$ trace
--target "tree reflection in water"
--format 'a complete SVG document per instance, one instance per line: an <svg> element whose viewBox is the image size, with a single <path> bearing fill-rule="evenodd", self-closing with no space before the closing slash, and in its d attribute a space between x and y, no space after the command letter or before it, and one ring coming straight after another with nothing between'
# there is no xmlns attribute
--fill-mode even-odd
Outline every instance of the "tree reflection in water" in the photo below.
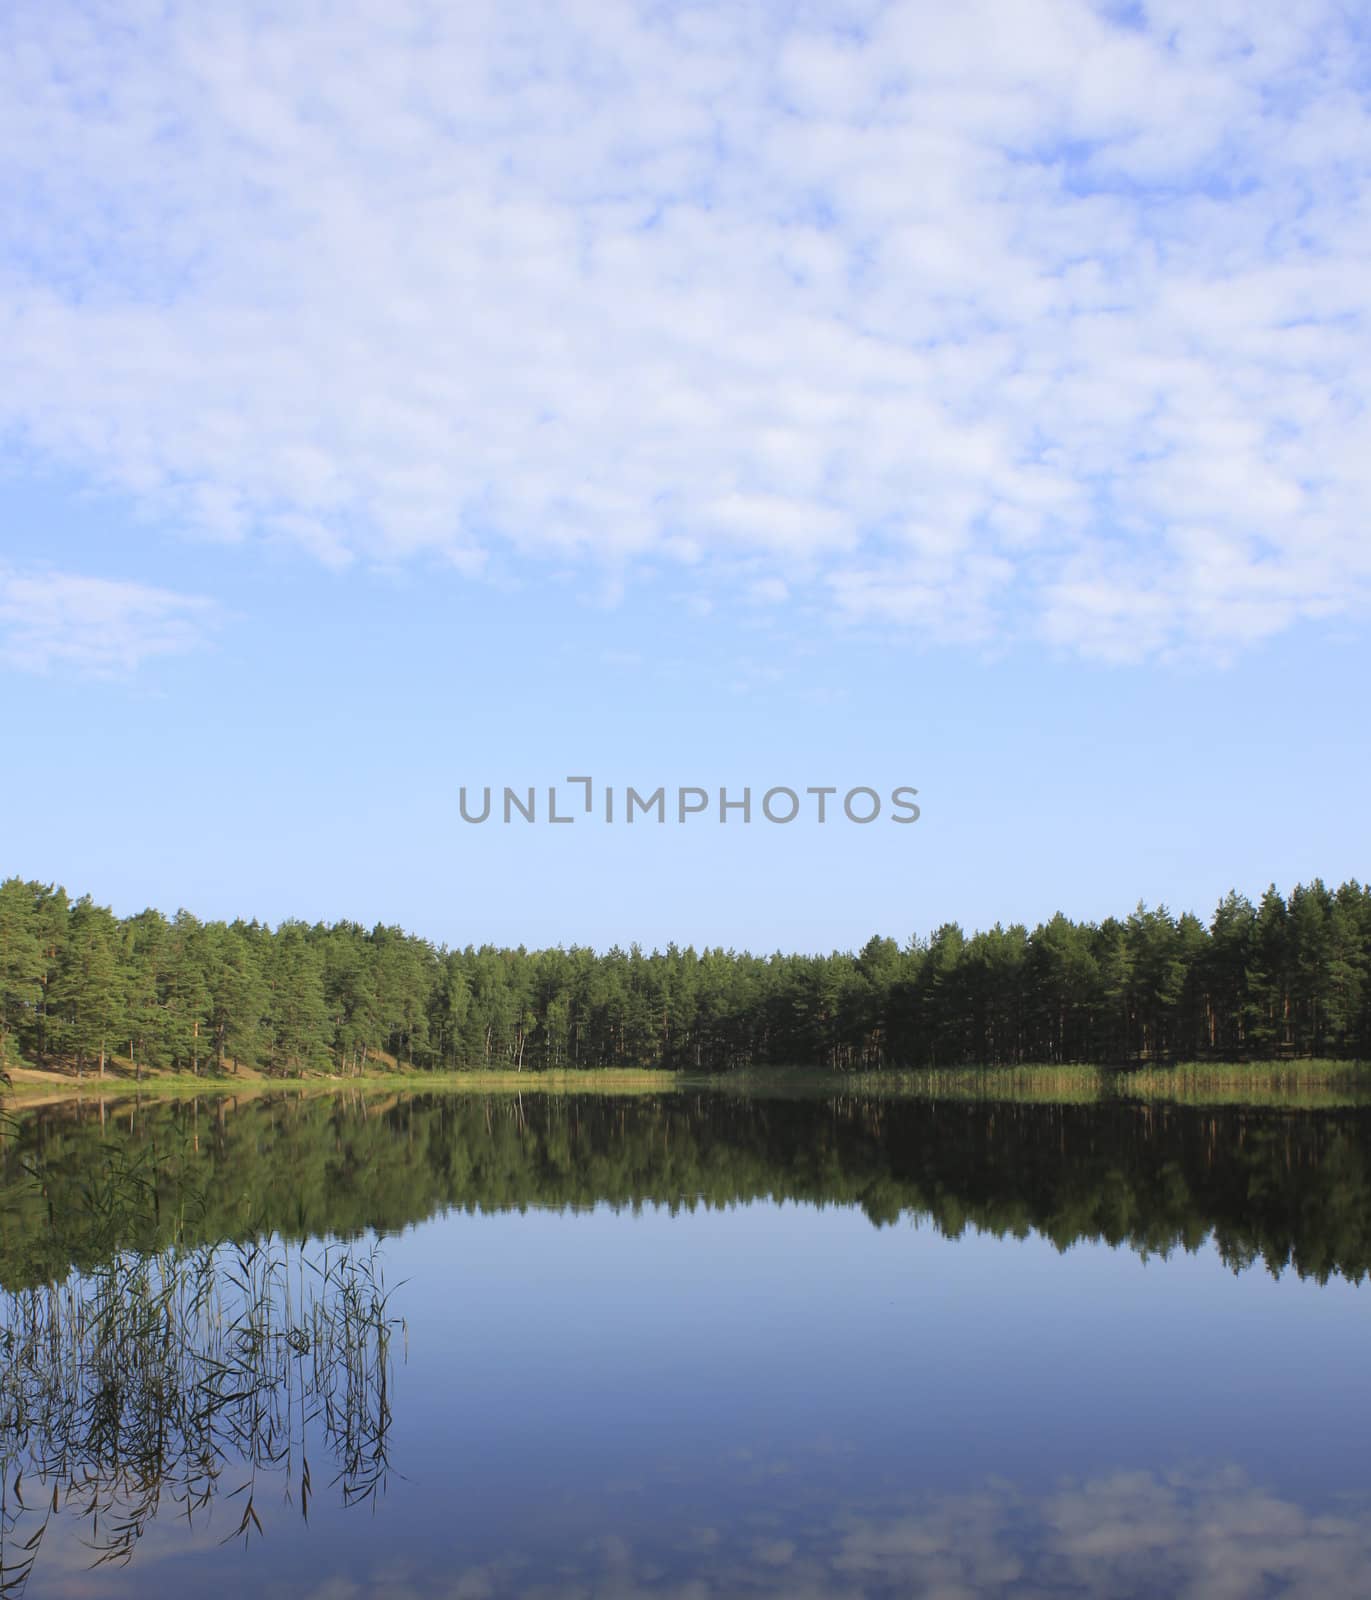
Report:
<svg viewBox="0 0 1371 1600"><path fill-rule="evenodd" d="M404 1325L392 1315L376 1244L291 1244L274 1235L233 1244L169 1245L152 1252L118 1249L97 1266L59 1281L0 1293L0 1597L22 1593L53 1517L71 1511L84 1520L94 1564L127 1562L153 1518L170 1502L192 1522L221 1494L242 1505L226 1539L263 1533L258 1491L270 1478L307 1520L314 1487L311 1451L323 1450L346 1505L383 1492L389 1468L392 1338ZM130 1227L130 1213L156 1201L157 1188L139 1162L127 1164L113 1151L107 1167L88 1195L91 1218L117 1238Z"/></svg>
<svg viewBox="0 0 1371 1600"><path fill-rule="evenodd" d="M394 1320L371 1239L446 1212L478 1214L659 1205L672 1214L786 1203L857 1208L877 1228L916 1219L951 1239L971 1234L1125 1247L1145 1257L1213 1249L1207 1272L1294 1274L1349 1309L1342 1290L1371 1273L1371 1111L870 1096L742 1096L696 1091L635 1097L362 1094L118 1101L26 1108L0 1140L0 1596L21 1591L53 1515L82 1516L95 1561L126 1562L157 1511L185 1510L207 1542L270 1531L280 1488L305 1515L324 1458L345 1503L377 1495L386 1483ZM543 1374L494 1414L476 1406L461 1481L476 1494L453 1508L443 1486L413 1493L429 1537L405 1548L415 1596L526 1595L533 1581L611 1595L992 1593L1371 1594L1371 1519L1364 1504L1296 1503L1262 1487L1268 1448L1236 1429L1232 1465L1254 1475L1240 1491L1174 1476L1172 1462L1124 1439L1116 1463L1149 1474L1092 1485L1086 1500L1014 1488L978 1544L983 1501L848 1499L826 1463L797 1473L794 1503L767 1480L765 1544L745 1515L719 1515L700 1550L680 1544L689 1496L744 1501L754 1488L728 1477L728 1446L768 1423L778 1393L766 1385L737 1425L724 1417L708 1479L646 1480L636 1525L588 1490L573 1516L562 1502L582 1489L579 1464L518 1462L541 1513L504 1531L505 1480L471 1464L541 1430L550 1380ZM1349 1384L1342 1345L1329 1346L1327 1379L1292 1388L1282 1364L1343 1322L1290 1284L1267 1331L1239 1336L1271 1341L1274 1400L1300 1393L1331 1417L1330 1386ZM588 1440L653 1402L650 1366L628 1366L622 1386L601 1383L629 1335L611 1332L587 1358L587 1394L556 1414ZM322 1553L316 1538L308 1560L334 1561L347 1593L391 1592L355 1548ZM1117 1414L1151 1425L1182 1403L1161 1384L1122 1401ZM438 1423L474 1393L470 1368L450 1370L428 1395ZM1140 1335L1105 1303L1100 1313L1122 1374ZM657 1339L695 1359L690 1338L659 1307L646 1309ZM985 1440L1010 1436L1021 1420L1005 1386ZM1199 1301L1193 1373L1217 1372ZM226 1594L240 1581L202 1549L197 1570ZM34 1590L64 1559L65 1530L54 1530ZM422 1464L425 1437L448 1438L439 1426L408 1435L406 1464ZM1306 1422L1288 1405L1271 1438L1297 1440ZM1365 1477L1362 1452L1342 1441L1349 1483ZM895 1431L877 1449L919 1450L918 1434ZM717 1311L747 1306L725 1274ZM1222 1462L1224 1404L1219 1399L1212 1433ZM147 1539L131 1580L143 1577L156 1551ZM231 1518L211 1532L207 1513L216 1499ZM602 1248L594 1229L567 1249ZM1086 1251L1077 1285L1095 1281ZM978 1388L948 1391L978 1407ZM1139 1580L1139 1561L1163 1576Z"/></svg>

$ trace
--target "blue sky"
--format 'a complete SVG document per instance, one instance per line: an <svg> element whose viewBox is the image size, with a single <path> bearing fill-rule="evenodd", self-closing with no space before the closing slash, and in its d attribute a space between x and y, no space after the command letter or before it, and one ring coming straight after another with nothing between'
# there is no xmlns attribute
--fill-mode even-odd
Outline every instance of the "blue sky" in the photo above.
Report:
<svg viewBox="0 0 1371 1600"><path fill-rule="evenodd" d="M84 888L118 908L396 921L445 942L695 942L818 949L966 924L1124 911L1140 899L1207 911L1226 888L1366 875L1370 448L1365 261L1371 248L1367 29L1342 6L995 5L295 7L20 4L0 19L0 679L12 754L0 801L4 869ZM916 826L468 827L457 818L458 785L552 784L581 771L613 785L917 785L924 814Z"/></svg>

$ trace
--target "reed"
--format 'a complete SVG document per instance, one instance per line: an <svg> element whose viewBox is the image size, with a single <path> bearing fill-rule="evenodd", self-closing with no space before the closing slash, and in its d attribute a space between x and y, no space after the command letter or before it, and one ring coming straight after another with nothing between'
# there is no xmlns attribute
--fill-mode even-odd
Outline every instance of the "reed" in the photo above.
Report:
<svg viewBox="0 0 1371 1600"><path fill-rule="evenodd" d="M95 1565L128 1562L153 1517L170 1503L193 1523L221 1494L242 1504L226 1538L262 1534L262 1490L271 1479L306 1519L313 1491L310 1451L322 1449L331 1460L344 1505L367 1499L383 1489L389 1467L393 1335L404 1323L393 1316L377 1244L308 1246L269 1236L235 1244L171 1245L151 1252L117 1247L95 1268L35 1287L0 1292L0 1598L23 1594L53 1517L72 1512L86 1522ZM87 1194L94 1229L107 1225L110 1239L129 1236L129 1212L156 1205L157 1186L144 1158L126 1162L115 1150Z"/></svg>

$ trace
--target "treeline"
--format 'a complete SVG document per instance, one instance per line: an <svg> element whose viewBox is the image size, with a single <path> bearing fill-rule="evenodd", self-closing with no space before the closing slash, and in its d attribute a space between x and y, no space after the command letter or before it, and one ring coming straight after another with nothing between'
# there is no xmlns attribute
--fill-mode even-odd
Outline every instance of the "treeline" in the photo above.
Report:
<svg viewBox="0 0 1371 1600"><path fill-rule="evenodd" d="M184 909L170 920L154 909L126 918L51 885L12 878L0 885L0 1065L22 1059L99 1072L116 1052L143 1068L360 1075L384 1060L431 1071L619 1067L720 1071L769 1065L851 1070L1034 1062L1112 1064L1192 1059L1364 1058L1371 1054L1371 890L1354 881L1331 891L1318 879L1284 897L1272 886L1256 905L1233 892L1209 920L1140 906L1126 918L1079 924L1059 914L1031 931L1019 924L968 935L952 923L905 945L878 936L856 954L758 956L721 949L508 949L485 946L452 950L382 925L200 921Z"/></svg>
<svg viewBox="0 0 1371 1600"><path fill-rule="evenodd" d="M1197 1249L1209 1238L1234 1271L1257 1264L1323 1280L1336 1273L1358 1281L1371 1269L1371 1115L1363 1111L1300 1115L1237 1109L871 1098L845 1089L836 1095L782 1099L695 1092L669 1095L421 1095L376 1101L363 1095L123 1100L106 1109L87 1099L27 1112L0 1139L0 1286L16 1289L89 1268L115 1250L155 1251L177 1238L186 1243L357 1236L371 1229L391 1233L451 1207L473 1211L662 1204L683 1212L770 1200L857 1207L877 1226L917 1217L952 1238L970 1228L1003 1236L1040 1235L1062 1248L1093 1239L1148 1254Z"/></svg>

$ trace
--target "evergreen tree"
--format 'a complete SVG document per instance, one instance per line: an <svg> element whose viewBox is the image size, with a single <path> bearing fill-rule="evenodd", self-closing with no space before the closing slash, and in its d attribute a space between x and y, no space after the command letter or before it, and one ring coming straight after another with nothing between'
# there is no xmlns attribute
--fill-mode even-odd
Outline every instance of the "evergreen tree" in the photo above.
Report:
<svg viewBox="0 0 1371 1600"><path fill-rule="evenodd" d="M363 1072L382 1059L428 1070L663 1067L712 1072L757 1066L862 1069L1082 1061L1116 1065L1204 1056L1213 1059L1330 1054L1355 1060L1371 1051L1371 890L1353 881L1332 892L1318 879L1284 897L1270 887L1257 907L1235 893L1221 901L1209 923L1140 904L1128 918L1076 924L1060 914L1034 929L999 925L968 937L953 923L903 946L876 936L858 951L815 956L684 949L440 949L390 926L200 922L184 910L171 922L151 908L121 921L86 897L72 904L63 889L13 878L0 885L0 1062L29 1058L83 1072L94 1062L102 1071L117 1040L140 1077L145 1069Z"/></svg>
<svg viewBox="0 0 1371 1600"><path fill-rule="evenodd" d="M329 1018L324 993L324 965L322 951L303 923L285 922L268 943L265 971L268 1000L268 1068L274 1075L283 1076L306 1070L327 1070L331 1063Z"/></svg>
<svg viewBox="0 0 1371 1600"><path fill-rule="evenodd" d="M0 884L0 1068L32 1043L38 1009L41 1002L45 969L40 944L36 908L42 889L38 884L11 878Z"/></svg>
<svg viewBox="0 0 1371 1600"><path fill-rule="evenodd" d="M123 1021L117 959L118 929L110 910L95 905L87 895L70 907L65 933L58 947L57 966L47 991L49 1049L58 1049L75 1058L77 1076L82 1077L88 1061L97 1061L99 1076L103 1077L111 1041L121 1029Z"/></svg>

